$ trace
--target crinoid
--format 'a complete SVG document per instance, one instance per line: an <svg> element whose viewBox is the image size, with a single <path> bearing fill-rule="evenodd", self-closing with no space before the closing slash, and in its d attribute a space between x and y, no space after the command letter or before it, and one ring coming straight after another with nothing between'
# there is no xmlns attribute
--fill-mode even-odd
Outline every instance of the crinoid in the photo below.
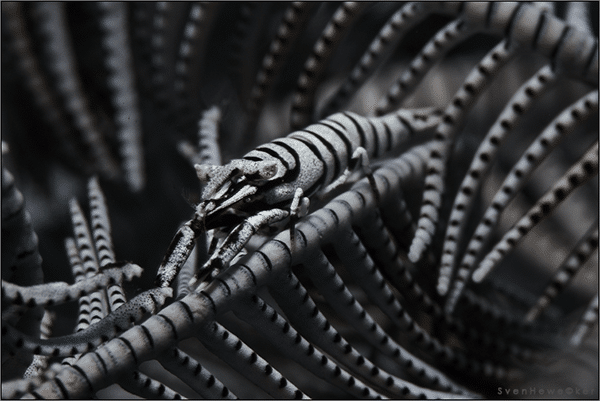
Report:
<svg viewBox="0 0 600 401"><path fill-rule="evenodd" d="M598 394L598 3L465 3L443 2L375 3L3 3L2 8L2 398L358 398L596 398ZM87 195L89 208L78 204Z"/></svg>

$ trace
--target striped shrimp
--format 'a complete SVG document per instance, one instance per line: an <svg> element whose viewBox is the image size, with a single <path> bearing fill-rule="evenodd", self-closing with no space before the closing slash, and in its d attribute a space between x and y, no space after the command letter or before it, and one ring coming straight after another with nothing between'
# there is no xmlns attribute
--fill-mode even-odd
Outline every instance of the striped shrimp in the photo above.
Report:
<svg viewBox="0 0 600 401"><path fill-rule="evenodd" d="M310 198L320 193L326 193L344 183L353 171L359 168L370 177L369 159L377 159L388 153L398 152L415 134L424 132L436 126L439 121L439 113L431 108L415 111L401 110L380 117L366 118L350 112L337 113L319 122L263 145L249 152L240 159L235 159L223 166L195 164L198 179L205 184L201 201L196 207L194 217L177 232L158 271L156 285L160 287L169 287L194 248L195 239L205 230L237 224L191 281L190 286L195 283L212 280L243 248L252 236L261 228L289 218L291 237L295 220L307 210Z"/></svg>

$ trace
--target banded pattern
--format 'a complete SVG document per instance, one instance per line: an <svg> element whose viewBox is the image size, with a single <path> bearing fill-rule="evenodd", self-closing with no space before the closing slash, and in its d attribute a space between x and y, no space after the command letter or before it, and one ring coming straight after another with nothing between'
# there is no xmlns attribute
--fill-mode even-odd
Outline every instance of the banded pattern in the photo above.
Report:
<svg viewBox="0 0 600 401"><path fill-rule="evenodd" d="M285 183L270 188L268 184L264 186L266 203L275 205L279 199L291 198L297 186L302 188L305 196L310 197L338 179L344 170L352 166L354 154L359 147L366 149L368 159L377 159L388 153L396 152L416 134L424 133L436 125L438 118L432 112L421 117L419 112L402 110L379 118L366 118L350 112L337 113L316 124L311 125L284 138L272 141L246 154L242 159L250 161L274 161L278 166L278 171Z"/></svg>
<svg viewBox="0 0 600 401"><path fill-rule="evenodd" d="M256 212L247 219L232 229L228 236L194 277L194 284L205 279L210 280L239 253L253 235L263 227L280 221L288 217L295 219L301 206L298 197L304 197L303 206L308 207L306 199L344 183L360 161L368 177L372 180L368 160L400 149L417 132L422 133L438 122L435 110L428 109L424 112L399 111L386 116L370 119L347 112L335 114L322 122L293 133L284 138L270 142L246 154L242 159L234 160L224 166L195 165L198 177L205 185L202 195L203 201L197 206L194 218L185 224L176 234L159 268L155 283L160 287L169 287L179 272L194 247L194 242L205 227L219 228L219 211L236 204L245 203L246 208L261 202L274 208ZM291 211L280 209L289 207Z"/></svg>
<svg viewBox="0 0 600 401"><path fill-rule="evenodd" d="M106 2L99 2L98 6L102 14L101 21L101 27L104 31L104 39L103 44L108 54L105 60L106 67L109 72L108 83L113 95L111 100L116 112L114 118L117 129L117 135L121 144L119 148L121 153L122 163L125 179L132 191L136 192L142 190L145 184L145 172L143 152L141 137L142 132L139 102L135 88L135 77L132 73L133 65L125 4L120 3Z"/></svg>
<svg viewBox="0 0 600 401"><path fill-rule="evenodd" d="M305 62L303 72L298 81L291 111L291 129L298 129L310 124L313 119L312 115L314 106L314 99L317 85L322 77L327 63L341 38L366 6L366 3L356 2L344 2L336 11L317 42L309 59Z"/></svg>
<svg viewBox="0 0 600 401"><path fill-rule="evenodd" d="M469 242L463 257L447 303L448 310L452 310L458 299L465 284L471 275L482 247L492 233L494 228L498 221L500 214L519 191L533 171L566 134L572 131L577 125L590 116L597 107L598 92L592 92L567 108L548 125L539 136L525 151L523 155L511 170L496 194ZM477 155L478 159L488 163L493 156L492 152L484 150L484 145ZM523 103L518 103L511 107L514 112L520 113L525 110ZM506 118L504 125L506 127L513 127L512 121ZM471 188L466 187L460 192L470 194ZM443 280L441 274L439 280ZM452 216L450 224L452 227Z"/></svg>
<svg viewBox="0 0 600 401"><path fill-rule="evenodd" d="M352 70L346 80L323 108L321 112L321 118L328 116L338 110L343 109L348 100L379 66L391 55L390 49L396 47L405 34L405 33L427 17L431 11L426 3L421 3L409 2L396 12L392 16L382 28L360 60L358 65ZM388 110L377 115L387 114Z"/></svg>
<svg viewBox="0 0 600 401"><path fill-rule="evenodd" d="M568 75L578 74L597 83L597 62L593 62L598 58L597 42L583 32L567 25L540 9L513 3L490 3L484 4L466 3L462 12L469 17L470 23L482 30L492 33L502 33L508 42L531 47L542 55L549 57L553 66ZM419 218L418 229L410 251L411 260L416 261L420 259L424 251L431 243L444 190L443 175L449 152L454 142L455 129L447 133L438 128L439 148L431 152L429 166L429 172L425 178L426 188ZM495 74L490 69L496 62L489 66L480 64L472 74L481 74L479 80L485 81ZM454 117L447 110L444 123L451 127L455 124ZM470 87L477 93L482 90L473 82ZM501 57L501 53L493 53L489 56ZM462 110L461 98L455 98L454 102L458 101ZM573 54L574 48L580 49L581 53ZM451 107L457 107L454 103Z"/></svg>
<svg viewBox="0 0 600 401"><path fill-rule="evenodd" d="M88 192L90 200L91 213L91 226L93 230L92 234L96 251L99 261L99 265L101 269L108 265L116 262L111 237L111 228L105 198L99 186L97 178L92 178L88 184ZM107 287L108 304L111 310L115 310L126 301L124 292L119 282Z"/></svg>
<svg viewBox="0 0 600 401"><path fill-rule="evenodd" d="M2 271L2 279L24 285L41 283L43 279L41 264L42 260L38 250L38 239L32 227L30 214L25 208L23 195L17 187L13 175L2 166L2 227L5 233L2 237L3 247L10 249L12 253L4 252L2 256L2 263L5 267Z"/></svg>
<svg viewBox="0 0 600 401"><path fill-rule="evenodd" d="M47 356L39 355L34 355L33 360L31 364L27 369L23 375L23 379L28 379L38 377L43 374L45 370L47 370L49 362L49 358ZM41 323L40 328L40 338L45 339L49 338L52 334L52 326L54 323L56 315L48 310L45 310Z"/></svg>
<svg viewBox="0 0 600 401"><path fill-rule="evenodd" d="M592 254L598 246L598 226L594 223L570 254L557 270L551 281L544 290L542 295L526 315L525 320L532 321L538 317L548 306L552 301L570 282L574 276Z"/></svg>
<svg viewBox="0 0 600 401"><path fill-rule="evenodd" d="M319 281L336 273L333 268L310 263L316 249L330 243L343 250L337 255L355 261L356 257L347 252L356 249L344 241L345 221L362 227L375 209L375 198L366 179L355 185L355 189L346 193L298 223L295 250L290 247L288 232L282 233L241 264L234 266L219 276L199 293L191 293L141 324L122 334L120 338L110 341L95 353L82 356L75 364L79 369L64 369L54 379L35 389L35 394L46 396L54 390L71 397L84 395L89 389L103 386L107 379L103 369L97 370L90 367L101 365L117 374L167 350L173 344L192 335L198 335L202 343L260 386L273 395L286 393L290 396L301 396L284 376L280 374L232 333L219 324L208 323L233 307L235 313L252 324L266 336L282 332L294 347L282 346L281 351L309 366L320 369L345 391L360 397L373 397L378 394L389 395L408 394L450 397L451 393L438 393L405 382L386 374L351 347L324 317L308 292L294 276L290 276L286 266L305 264L323 273ZM403 182L409 182L411 176L419 176L425 169L426 146L406 154L395 163L391 163L374 172L375 180L384 205L395 205L384 200L399 190L398 182L393 179L402 171ZM250 299L237 295L237 289L252 290L266 285L289 320L278 314L268 302L255 296ZM405 362L407 368L420 380L435 386L445 386L446 379L432 380L435 370L430 370L415 358L412 363ZM432 347L440 357L444 355L452 369L468 367L471 356L457 357L450 348L438 344ZM505 374L499 366L495 368L488 363L471 373L481 372L502 378ZM374 325L380 347L394 347L394 341ZM415 344L426 343L419 349L428 350L428 333L422 329L416 329ZM336 351L318 334L322 326L340 350ZM339 276L331 291L337 292L339 287L346 291L346 277L341 284ZM377 271L376 264L371 267L356 266L357 272ZM370 296L379 296L379 286L365 292ZM406 320L414 313L407 310L397 316ZM332 360L322 356L315 346L326 350ZM121 354L119 365L110 355ZM340 305L356 305L356 300L350 304L339 298ZM415 330L416 324L409 321L408 330ZM365 335L371 336L372 329L366 327ZM200 332L192 330L191 326L203 328ZM365 385L355 377L365 377ZM306 333L298 336L296 328ZM358 312L368 320L367 313ZM354 282L367 283L363 278ZM346 268L354 265L345 261ZM524 341L515 337L511 341ZM349 292L346 298L353 299ZM308 302L307 308L300 306ZM318 322L310 323L315 318Z"/></svg>
<svg viewBox="0 0 600 401"><path fill-rule="evenodd" d="M86 264L93 276L87 278L81 258L90 262L95 255L88 244L89 230L76 202L73 202L74 210L75 229L78 239L83 239L83 247L78 248L75 240L69 238L65 244L73 267L76 283L72 285L64 283L48 283L37 286L21 287L2 281L3 302L9 302L26 308L55 305L76 299L80 300L80 314L76 334L64 337L49 338L48 323L43 318L41 327L44 330L39 340L25 334L11 325L3 310L2 318L3 322L2 339L3 346L10 350L11 354L16 350L37 354L24 375L25 383L16 382L3 391L3 395L14 395L23 394L37 384L30 378L35 378L46 369L48 356L71 355L78 354L106 341L132 323L138 321L148 311L157 310L164 301L165 290L152 290L136 297L122 308L90 327L90 315L102 318L102 310L90 310L89 297L83 295L99 290L119 288L123 279L130 280L141 275L142 269L138 266L127 264L123 267L109 267L115 263L110 234L110 227L104 198L96 179L91 179L89 185L94 243L102 269L101 273L93 274L97 266ZM134 372L134 378L125 377L121 382L127 390L138 389L154 389L154 393L142 392L147 395L175 395L173 391L167 389L161 384L149 378L140 381L141 372ZM113 309L126 302L120 289L121 297L111 297ZM62 360L63 366L72 366L78 358L74 357ZM43 375L39 379L50 377Z"/></svg>
<svg viewBox="0 0 600 401"><path fill-rule="evenodd" d="M308 295L305 287L296 285L298 279L292 274L288 283L281 282L273 288L272 294L278 304L286 313L291 324L296 327L302 327L306 337L313 344L322 349L327 349L329 354L359 377L365 377L377 387L384 388L391 395L400 394L418 398L460 398L450 393L433 391L421 388L388 373L384 370L379 368L353 348L325 318ZM425 376L425 369L421 368L424 372L420 375Z"/></svg>
<svg viewBox="0 0 600 401"><path fill-rule="evenodd" d="M14 3L3 8L10 30L9 37L2 42L10 48L10 56L16 58L28 97L35 106L35 112L40 114L43 124L40 128L34 124L29 130L41 130L49 133L49 141L41 146L49 155L56 156L72 170L87 176L95 174L129 184L131 190L138 191L144 187L144 159L141 136L141 114L136 86L131 44L129 40L126 5L37 4L31 7L20 3ZM98 15L98 21L85 27L82 33L78 18L90 14ZM110 93L111 102L102 102L92 91L97 88L96 84L105 86L101 90ZM81 37L73 36L76 32L84 37L88 36L93 43L86 49L80 48ZM28 132L23 140L33 140L35 134ZM95 68L91 79L88 70L90 64ZM92 60L98 58L97 64Z"/></svg>
<svg viewBox="0 0 600 401"><path fill-rule="evenodd" d="M75 240L72 238L65 238L65 247L75 284L85 280L85 274ZM86 295L87 296L78 297L78 311L77 320L74 332L79 332L89 327L90 305L90 297ZM74 356L65 358L60 362L64 365L70 365L78 358L78 354Z"/></svg>
<svg viewBox="0 0 600 401"><path fill-rule="evenodd" d="M73 224L73 229L78 250L84 271L85 277L89 278L99 273L100 267L98 261L98 257L95 251L88 223L77 200L73 198L70 202L71 219ZM90 295L90 325L99 321L108 313L108 301L105 289L103 288Z"/></svg>
<svg viewBox="0 0 600 401"><path fill-rule="evenodd" d="M177 348L174 348L159 358L160 363L169 371L181 379L202 397L208 399L214 398L223 399L236 399L237 397L219 380L213 375L196 360L189 355Z"/></svg>
<svg viewBox="0 0 600 401"><path fill-rule="evenodd" d="M138 265L127 264L123 267L119 267L103 269L102 272L79 281L72 285L62 282L47 283L43 284L23 287L3 281L2 282L3 299L16 305L24 305L25 307L32 308L38 305L49 306L71 301L98 290L98 289L107 287L109 283L119 283L125 280L129 281L134 277L140 277L142 270Z"/></svg>
<svg viewBox="0 0 600 401"><path fill-rule="evenodd" d="M351 232L350 237L354 240L350 242L356 249L346 244L338 244L338 255L347 265L358 259L360 263L356 272L355 280L364 283L364 290L372 301L376 305L399 325L412 335L414 333L415 340L418 344L417 347L425 350L456 369L475 373L483 370L485 376L501 378L504 374L502 366L496 366L488 361L468 357L459 350L452 349L442 344L417 325L414 320L408 317L410 311L406 310L396 298L391 290L386 291L385 284L383 277L384 272L378 272L373 262L355 234ZM424 308L431 317L435 317L435 312L440 308L429 299L421 301ZM428 298L414 282L410 282L421 298ZM381 290L381 294L377 293L377 289ZM406 274L406 269L400 272ZM480 337L485 337L478 333Z"/></svg>
<svg viewBox="0 0 600 401"><path fill-rule="evenodd" d="M46 57L50 60L49 65L51 77L60 98L60 103L80 134L83 141L89 149L95 168L108 178L115 178L118 173L118 164L114 157L109 150L108 146L99 126L97 116L92 112L91 107L82 87L81 79L77 72L75 56L71 41L69 37L67 29L65 5L60 3L53 4L47 3L36 3L33 8L32 13L40 33L45 40L44 51Z"/></svg>
<svg viewBox="0 0 600 401"><path fill-rule="evenodd" d="M244 374L247 378L261 387L271 396L275 398L296 399L307 399L308 397L304 394L295 386L284 378L280 373L236 336L221 325L217 323L212 323L198 334L198 336L206 347L235 369Z"/></svg>
<svg viewBox="0 0 600 401"><path fill-rule="evenodd" d="M476 153L455 199L449 219L449 225L446 231L442 253L441 264L437 287L439 293L444 296L448 290L457 255L457 244L466 222L465 216L471 211L475 193L489 169L505 138L509 133L519 122L522 116L531 106L535 100L551 87L557 78L549 66L545 66L523 85L507 104L483 140ZM456 300L454 295L449 299L447 308L451 311ZM458 274L454 286L463 281L462 269Z"/></svg>
<svg viewBox="0 0 600 401"><path fill-rule="evenodd" d="M189 160L192 165L198 164L221 165L221 156L218 144L219 134L219 126L221 119L221 112L218 107L214 106L203 112L198 124L198 144L197 148L186 141L179 142L179 149L180 153Z"/></svg>
<svg viewBox="0 0 600 401"><path fill-rule="evenodd" d="M274 340L282 332L286 338L286 345L279 350L311 371L326 377L332 377L332 383L349 394L357 397L368 398L383 397L377 391L363 382L354 380L348 372L322 353L298 333L290 324L262 299L255 296L245 305L238 305L236 312L237 316L251 324L265 336Z"/></svg>
<svg viewBox="0 0 600 401"><path fill-rule="evenodd" d="M180 43L176 59L174 63L175 76L174 79L174 88L177 93L178 108L182 109L180 114L183 119L194 110L198 105L198 100L193 90L199 86L197 76L201 75L196 71L203 68L208 33L215 16L217 4L208 2L194 2L189 5L189 11L183 29L183 36Z"/></svg>
<svg viewBox="0 0 600 401"><path fill-rule="evenodd" d="M595 324L598 320L598 294L590 301L590 302L584 313L581 317L579 324L577 325L573 334L570 340L570 344L575 347L579 346L583 340L584 337L587 333L590 327Z"/></svg>
<svg viewBox="0 0 600 401"><path fill-rule="evenodd" d="M26 378L13 380L3 383L2 390L2 397L6 399L15 399L25 397L45 380L50 380L54 378L59 369L57 364L51 364L48 368L41 372L39 376L35 376Z"/></svg>
<svg viewBox="0 0 600 401"><path fill-rule="evenodd" d="M260 41L264 24L270 8L272 4L261 3L257 2L247 2L242 4L235 11L235 16L233 32L228 39L227 65L226 66L230 73L231 79L235 84L238 96L242 104L249 98L260 59L256 52L252 51L255 47L260 45Z"/></svg>
<svg viewBox="0 0 600 401"><path fill-rule="evenodd" d="M305 24L309 15L314 8L316 4L312 2L293 2L286 10L280 25L275 36L270 44L269 51L264 57L261 66L261 68L257 74L255 82L251 90L247 108L248 110L248 125L247 132L252 133L256 126L260 112L263 107L269 92L274 83L275 78L285 62L292 48L292 44L296 40ZM251 134L246 136L250 138Z"/></svg>
<svg viewBox="0 0 600 401"><path fill-rule="evenodd" d="M2 225L1 243L2 247L2 280L23 286L39 284L43 283L42 260L38 248L38 238L33 229L30 213L25 207L24 197L18 187L13 176L4 166L4 153L7 146L3 146L1 191L2 209L1 213ZM10 306L8 302L4 302L4 294L2 295L2 328L9 324L19 327L25 333L35 336L40 335L40 325L44 311L41 307L25 310L22 305ZM24 352L15 352L12 360L3 361L3 369L8 369L22 376L32 361L32 357Z"/></svg>
<svg viewBox="0 0 600 401"><path fill-rule="evenodd" d="M74 239L69 237L65 239L65 248L73 276L76 283L79 283L86 279L86 275L84 270L76 243ZM89 326L90 304L90 297L86 295L78 298L79 310L77 323L75 332L81 331Z"/></svg>
<svg viewBox="0 0 600 401"><path fill-rule="evenodd" d="M518 241L532 229L537 224L546 217L567 197L577 188L598 173L598 142L596 142L577 163L572 166L565 174L530 210L524 217L515 224L514 228L507 232L504 236L484 258L473 273L473 281L480 282L495 267L507 252L514 248Z"/></svg>
<svg viewBox="0 0 600 401"><path fill-rule="evenodd" d="M164 106L168 100L168 93L165 87L168 83L167 70L167 62L165 49L167 45L166 31L167 29L167 17L172 5L165 1L153 3L155 8L152 19L152 31L151 44L152 52L151 57L152 79L152 84L155 88L154 95L157 102Z"/></svg>
<svg viewBox="0 0 600 401"><path fill-rule="evenodd" d="M466 389L462 388L454 383L434 368L425 364L409 353L398 343L386 335L382 327L378 325L360 304L346 287L334 268L327 259L325 255L321 253L308 261L306 266L313 271L312 276L316 277L315 283L319 290L325 297L328 303L334 307L337 313L352 321L352 325L375 347L385 354L392 358L407 369L413 377L418 378L437 390L459 393L469 393ZM342 292L344 296L339 296L335 292ZM318 274L315 269L323 269Z"/></svg>
<svg viewBox="0 0 600 401"><path fill-rule="evenodd" d="M488 328L483 326L479 332L469 331L462 322L447 315L416 281L416 273L412 267L404 263L399 257L401 250L395 243L394 238L402 238L403 231L388 230L378 214L372 214L368 220L371 223L355 229L357 236L353 241L360 249L359 240L363 243L366 251L373 255L371 264L367 264L363 270L371 271L375 265L380 266L383 273L379 276L375 270L371 278L367 275L356 276L356 280L365 284L371 279L373 291L380 286L384 276L389 277L391 284L401 291L402 295L411 301L409 305L403 306L398 302L391 301L393 294L392 289L383 288L380 295L373 296L372 302L378 305L397 325L410 332L414 332L413 336L421 339L415 346L427 351L433 345L438 353L452 354L456 352L443 347L412 319L408 313L417 313L421 310L426 310L439 326L450 331L455 335L471 343L473 347L481 347L486 353L499 355L508 353L518 357L526 354L527 350L517 346Z"/></svg>
<svg viewBox="0 0 600 401"><path fill-rule="evenodd" d="M378 103L375 110L375 115L383 115L389 112L413 91L416 87L423 79L429 70L456 45L468 37L472 32L462 19L455 19L450 22L435 35L422 49L403 73L398 80L391 85L386 94Z"/></svg>
<svg viewBox="0 0 600 401"><path fill-rule="evenodd" d="M120 309L90 327L91 316L97 320L104 317L97 304L99 293L95 290L119 289L123 279L128 280L141 275L142 270L139 266L128 264L122 267L109 267L115 263L110 232L110 226L103 194L95 178L90 180L89 187L94 242L94 246L102 267L100 273L93 273L98 266L93 263L87 263L91 276L87 277L82 259L90 262L96 255L88 244L89 228L76 202L71 203L74 207L75 232L84 246L78 248L76 241L70 238L66 240L65 245L72 265L76 283L72 285L60 282L43 284L38 286L21 287L2 281L3 302L13 303L21 308L34 308L39 305L53 306L79 298L80 312L76 334L54 338L49 338L48 324L43 318L41 327L44 331L38 341L10 324L8 316L3 309L2 344L13 354L15 350L37 354L24 376L27 381L23 383L15 382L13 387L9 386L2 395L23 394L36 385L37 371L46 369L48 356L71 355L78 354L106 341L129 325L138 321L149 311L157 310L164 301L164 294L170 297L170 290L152 290L136 297ZM155 395L176 393L161 390L164 386L149 378L139 382L140 372L134 373L134 378L124 377L122 384L129 390L139 388L155 388ZM115 309L126 301L120 289L120 296L111 296L111 306ZM62 366L72 366L79 356L62 360ZM93 293L92 300L86 294ZM90 305L96 305L97 309L91 309ZM43 374L40 379L50 377Z"/></svg>
<svg viewBox="0 0 600 401"><path fill-rule="evenodd" d="M597 363L587 356L597 350L597 308L597 179L596 115L598 58L596 4L423 2L398 4L335 4L169 3L147 4L2 4L2 62L3 210L2 397L51 398L424 398L497 398L498 388L542 387L543 380L576 388L597 379ZM142 192L129 189L122 127L137 125L144 134L139 160L147 179ZM191 220L180 190L197 189L199 177L203 188ZM470 276L481 261L491 261L495 272L476 284ZM71 201L72 235L65 203L88 192L89 208ZM43 309L56 314L61 332L49 333ZM95 140L101 141L109 161L97 160ZM60 303L78 298L79 316ZM290 119L307 119L288 136ZM4 166L18 173L21 195ZM181 220L186 219L168 248L167 238ZM137 277L121 290L110 283ZM113 163L112 183L106 181L106 163ZM563 371L549 378L554 359ZM62 65L57 48L69 56ZM114 251L131 261L119 263ZM128 113L138 121L120 121Z"/></svg>
<svg viewBox="0 0 600 401"><path fill-rule="evenodd" d="M514 53L515 49L504 39L491 50L470 74L455 95L451 103L444 112L441 124L437 127L435 136L436 146L431 152L428 163L428 172L425 178L425 185L422 202L414 238L410 247L409 258L414 263L418 262L429 245L436 230L436 225L442 201L442 195L444 191L445 166L448 162L449 155L456 135L468 112L473 106L478 96L490 82L490 81L506 63Z"/></svg>
<svg viewBox="0 0 600 401"><path fill-rule="evenodd" d="M58 104L58 96L53 90L48 78L43 71L41 63L35 55L33 47L33 39L27 29L23 4L15 2L7 2L2 5L2 13L6 15L8 28L13 41L13 46L16 51L16 56L25 77L27 87L31 92L33 98L41 112L42 116L52 128L51 132L55 135L61 149L61 155L75 165L83 166L86 171L88 167L80 153L76 151L76 145L73 140L73 135L68 125L66 113Z"/></svg>
<svg viewBox="0 0 600 401"><path fill-rule="evenodd" d="M190 255L182 267L176 279L176 289L175 294L178 299L188 294L191 290L189 284L190 280L192 280L197 269L197 263L199 250L200 246L196 246L191 252Z"/></svg>
<svg viewBox="0 0 600 401"><path fill-rule="evenodd" d="M133 372L126 375L118 383L126 390L132 393L137 394L148 399L186 399L170 388L159 382L136 370Z"/></svg>
<svg viewBox="0 0 600 401"><path fill-rule="evenodd" d="M174 313L169 311L176 311L177 314L182 313L187 316L185 319L192 322L197 321L198 316L195 314L205 309L205 313L209 312L211 303L216 304L218 298L217 294L210 295L206 292L205 297L204 307L199 309L198 300L203 295L197 294L191 294L174 305L166 309L140 326L136 327L146 327L146 329L142 329L140 333L146 333L142 335L137 334L133 337L128 337L126 341L118 341L114 343L119 349L121 353L125 350L125 353L130 355L134 358L130 360L140 361L145 352L140 346L145 347L151 346L152 349L156 349L172 341L168 339L174 334L177 338L184 338L186 334L181 332L175 328L174 323L182 321L178 317L176 320L174 315L170 319L166 313ZM233 335L217 326L213 326L216 327L216 332L211 331L214 329L206 329L206 333L201 336L203 343L211 344L218 340L219 341L224 341L231 345L231 350L237 350L247 356L242 358L244 359L248 357L260 365L263 364L263 367L260 368L269 374L269 376L277 375L273 369L268 364L264 365L265 362L260 362L260 358L255 354L245 350L244 345L237 340ZM151 333L157 333L156 330L158 327L165 327L165 325L172 328L172 334L167 337L162 337L149 334ZM277 376L280 378L275 377L273 384L284 390L289 386L288 382L282 376ZM81 370L72 370L66 369L62 372L63 378L58 376L53 382L60 387L59 382L64 383L64 375L68 372L75 373L81 378ZM206 289L208 291L215 292L215 287L224 290L231 287L228 285L216 285L220 282L215 280L215 285ZM246 273L242 273L246 281L252 280L251 276L257 279L261 273L258 272L249 277ZM77 361L75 366L78 366L88 360L89 360L89 357L84 356L78 361ZM130 344L128 352L123 346L123 344ZM86 382L90 382L90 380L96 380L87 376L85 379ZM143 342L143 346L139 341L144 338L148 339ZM291 394L300 395L295 389ZM220 352L220 347L216 347L215 352ZM68 389L68 394L72 396L76 394L69 391ZM238 364L243 361L235 362L232 360L232 364ZM410 385L405 389L413 389L414 387ZM263 377L262 375L264 374L261 370L260 375L256 377ZM107 359L103 364L110 364ZM244 372L250 374L246 367ZM238 274L246 270L238 270ZM245 361L241 366L247 366ZM349 376L348 382L353 381ZM268 381L264 384L269 387ZM188 337L192 332L187 332ZM227 356L221 355L222 359ZM259 382L265 380L261 378ZM243 277L239 277L237 280L241 279ZM105 349L107 347L103 347L101 350ZM275 395L280 393L271 393ZM154 325L158 323L159 326ZM96 354L98 358L99 353ZM151 322L157 322L152 324Z"/></svg>
<svg viewBox="0 0 600 401"><path fill-rule="evenodd" d="M2 335L3 345L12 350L18 350L23 349L33 354L59 356L70 356L80 353L89 351L128 328L131 324L141 321L148 313L157 312L173 292L169 289L157 288L145 292L135 297L116 311L109 314L105 318L74 334L46 339L37 339L22 333L9 325L4 325Z"/></svg>

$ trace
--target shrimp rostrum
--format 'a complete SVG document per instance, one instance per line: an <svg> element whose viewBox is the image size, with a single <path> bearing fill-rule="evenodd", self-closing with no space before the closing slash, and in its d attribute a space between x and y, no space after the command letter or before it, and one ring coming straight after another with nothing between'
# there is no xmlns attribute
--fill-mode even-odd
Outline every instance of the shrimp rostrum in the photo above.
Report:
<svg viewBox="0 0 600 401"><path fill-rule="evenodd" d="M351 112L337 113L306 128L258 147L242 157L222 166L195 164L198 179L204 184L201 201L196 207L194 217L177 232L159 269L156 284L161 287L170 286L193 249L196 240L205 230L229 226L234 228L197 273L190 284L212 280L243 248L252 236L261 228L289 218L291 234L295 220L307 210L310 198L316 194L326 192L342 184L357 167L370 176L369 159L378 159L385 155L399 152L415 134L431 130L439 121L439 113L432 108L411 111L401 110L379 117L363 117Z"/></svg>

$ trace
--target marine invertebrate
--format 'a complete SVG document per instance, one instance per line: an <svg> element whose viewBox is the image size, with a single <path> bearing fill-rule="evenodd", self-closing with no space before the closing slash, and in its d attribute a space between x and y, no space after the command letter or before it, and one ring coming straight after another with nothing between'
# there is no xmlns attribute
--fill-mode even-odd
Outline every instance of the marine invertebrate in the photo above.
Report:
<svg viewBox="0 0 600 401"><path fill-rule="evenodd" d="M585 334L597 319L597 175L597 25L576 4L555 10L522 3L427 3L395 4L221 4L161 3L101 4L3 3L3 55L3 108L3 140L8 142L7 167L22 179L40 245L9 172L3 168L3 289L2 342L10 371L3 370L3 396L81 397L138 395L163 398L190 397L448 397L497 396L522 386L549 388L534 372L549 373L548 361L581 361L590 350L597 353L597 340ZM214 168L255 148L244 160L268 169L285 155L273 146L305 146L314 166L304 162L301 171L312 178L286 177L276 185L304 186L305 195L335 180L362 145L371 159L367 177L350 178L321 199L312 196L309 212L289 227L245 221L253 227L270 226L245 242L232 237L215 249L220 236L236 236L243 206L205 220L206 228L221 227L207 241L195 218L180 231L170 251L168 245L179 224L194 215L179 193L198 184L190 161L206 165L195 169L206 179L225 171L223 180L209 180L197 204L237 202L236 192L215 188L225 182L263 194L271 173L234 162ZM403 117L399 109L425 109L425 124L433 129L392 147L397 153L382 161L376 148L399 139L398 133L379 122ZM570 385L597 392L597 365L591 363L552 387L563 389ZM66 199L56 189L60 182L73 184L72 198L89 191L91 224L74 200L66 217ZM189 285L191 277L206 263L220 267L198 288ZM120 288L120 278L141 274L136 265L118 263L115 254L144 268L135 288ZM326 119L310 139L301 133L266 143L322 119ZM250 204L245 216L264 216L278 203ZM49 305L81 295L78 313ZM75 236L62 252L65 224L73 225ZM53 335L48 331L49 317L43 306L56 312ZM283 218L299 205L285 196ZM61 234L60 253L50 245L57 229ZM170 276L158 268L164 255ZM236 31L231 43L221 32ZM46 267L72 265L73 280L65 268ZM352 143L350 152L342 143L344 137ZM198 146L190 145L198 129Z"/></svg>
<svg viewBox="0 0 600 401"><path fill-rule="evenodd" d="M271 225L288 217L292 221L297 220L301 208L308 208L309 198L317 193L330 191L345 182L353 170L360 166L364 169L368 168L369 158L380 157L387 152L397 150L412 137L435 125L434 115L411 113L402 110L382 118L366 119L352 113L334 114L325 120L251 151L240 159L234 159L224 166L199 164L195 165L199 180L206 185L193 219L176 234L174 242L159 269L157 283L161 288L170 286L192 249L193 243L208 227L219 226L219 220L229 217L228 224L233 218L251 215L248 219L237 225L201 269L202 275L212 278L237 255L253 234L265 225ZM294 234L293 222L289 233Z"/></svg>

